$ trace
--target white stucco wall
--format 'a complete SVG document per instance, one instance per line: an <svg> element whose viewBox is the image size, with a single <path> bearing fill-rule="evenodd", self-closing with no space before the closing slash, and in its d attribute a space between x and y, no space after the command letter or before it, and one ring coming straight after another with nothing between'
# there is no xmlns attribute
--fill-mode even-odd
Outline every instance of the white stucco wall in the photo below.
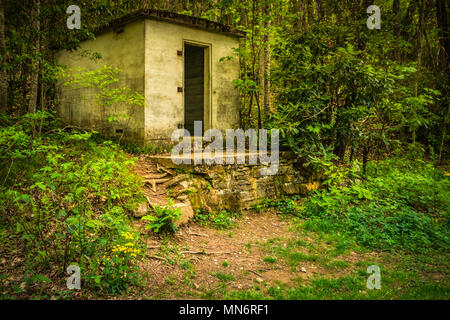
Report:
<svg viewBox="0 0 450 320"><path fill-rule="evenodd" d="M234 53L232 48L239 48L239 39L235 37L156 20L145 20L145 97L149 107L145 111L145 135L147 141L169 139L171 134L184 119L184 92L177 92L177 87L183 87L184 73L184 56L177 56L177 50L183 50L185 40L210 46L211 102L211 127L223 130L230 128L236 128L239 124L239 93L231 82L239 77L239 59ZM232 60L219 61L219 59L228 56L233 56Z"/></svg>
<svg viewBox="0 0 450 320"><path fill-rule="evenodd" d="M144 90L144 19L125 25L122 33L117 33L111 30L96 35L96 39L81 42L79 47L75 52L61 51L56 55L57 62L73 69L81 68L87 71L100 69L105 65L122 69L117 86L122 87L126 86L142 94ZM139 143L144 141L144 107L121 104L108 107L98 105L95 97L99 90L87 88L76 89L59 84L58 88L61 101L59 108L59 115L65 122L82 127L95 129L107 135L114 135L116 129L124 129L124 139ZM117 122L107 122L108 116L122 113L130 115L130 119ZM102 58L95 61L86 56L87 52L100 54Z"/></svg>

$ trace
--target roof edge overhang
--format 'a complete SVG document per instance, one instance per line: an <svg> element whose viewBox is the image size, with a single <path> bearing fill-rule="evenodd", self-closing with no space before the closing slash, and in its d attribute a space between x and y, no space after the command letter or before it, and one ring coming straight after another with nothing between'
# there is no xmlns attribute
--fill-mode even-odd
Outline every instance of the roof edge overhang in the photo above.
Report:
<svg viewBox="0 0 450 320"><path fill-rule="evenodd" d="M245 33L235 28L212 21L206 19L184 15L166 11L147 9L142 9L126 15L120 18L115 19L104 25L98 27L93 30L94 35L100 34L107 31L116 29L141 19L148 19L157 20L204 30L236 37L244 37Z"/></svg>

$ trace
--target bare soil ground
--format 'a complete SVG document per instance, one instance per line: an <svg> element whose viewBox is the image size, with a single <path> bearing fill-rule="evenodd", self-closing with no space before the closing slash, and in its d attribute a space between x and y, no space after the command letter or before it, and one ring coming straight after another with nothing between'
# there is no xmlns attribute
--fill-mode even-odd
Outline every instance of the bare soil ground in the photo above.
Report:
<svg viewBox="0 0 450 320"><path fill-rule="evenodd" d="M219 272L232 275L234 279L230 284L232 288L239 289L252 287L255 279L273 281L278 280L289 283L292 274L279 266L274 269L267 263L263 261L265 254L258 244L273 238L286 238L291 236L287 228L287 223L279 220L274 214L267 213L263 214L251 214L244 217L239 226L231 231L221 231L191 223L180 230L170 241L171 245L180 247L181 258L190 261L196 273L191 282L199 294L214 290L223 282L212 274ZM164 298L182 298L183 290L189 289L176 290L167 283L167 277L171 276L176 283L182 283L185 278L185 271L177 265L172 265L164 261L151 258L142 264L142 270L147 271L150 275L148 284L159 292L164 293ZM157 246L162 242L157 239L150 238L147 243L149 247ZM156 248L149 251L153 255L157 254L160 249ZM227 267L222 266L224 262Z"/></svg>
<svg viewBox="0 0 450 320"><path fill-rule="evenodd" d="M274 212L255 213L247 212L237 226L231 230L218 230L192 222L182 227L172 238L163 240L144 230L144 224L136 221L136 228L146 234L148 250L146 258L141 262L140 267L145 279L144 291L132 298L157 299L192 299L210 297L220 298L218 290L224 288L228 290L241 290L250 289L256 286L276 286L291 287L296 285L301 281L308 281L317 277L342 277L352 272L354 263L364 260L378 260L377 252L367 253L352 252L337 256L336 260L345 261L349 265L344 269L327 267L320 257L315 261L303 261L294 267L285 261L278 259L274 264L264 259L271 256L271 243L276 243L278 247L285 248L299 239L299 235L290 229L290 220L281 218ZM303 235L302 240L306 243L315 244L323 250L325 257L327 248L326 244L316 244L318 240ZM306 256L311 249L302 248Z"/></svg>
<svg viewBox="0 0 450 320"><path fill-rule="evenodd" d="M149 231L145 231L145 222L136 220L135 226L144 237L148 248L147 257L139 264L145 281L143 292L132 294L130 298L159 299L179 299L220 298L219 290L243 290L261 286L277 286L290 287L317 277L340 277L352 272L354 263L361 260L377 260L377 253L366 254L353 252L333 258L349 263L347 268L329 268L324 261L330 260L322 259L331 250L326 243L308 235L300 236L298 231L293 230L292 219L280 217L273 210L261 213L250 211L244 213L237 226L230 230L217 230L209 226L203 226L192 221L181 227L173 237L163 239ZM294 250L306 257L314 252L313 259L302 259L297 263L289 263L289 259L275 259L272 254L291 246L296 243L303 243ZM144 192L152 202L163 204L167 202L166 184L157 184L156 192L151 184L146 184ZM163 171L151 162L141 159L136 166L137 173L143 176Z"/></svg>

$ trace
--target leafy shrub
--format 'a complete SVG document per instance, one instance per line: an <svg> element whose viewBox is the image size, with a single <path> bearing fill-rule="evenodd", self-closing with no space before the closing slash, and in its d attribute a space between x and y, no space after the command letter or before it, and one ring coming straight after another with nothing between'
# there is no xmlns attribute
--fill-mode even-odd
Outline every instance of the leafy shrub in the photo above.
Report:
<svg viewBox="0 0 450 320"><path fill-rule="evenodd" d="M237 223L237 221L241 216L239 213L229 212L225 210L221 210L220 212L204 213L200 210L194 218L194 221L198 222L203 225L210 225L217 229L222 230L230 229L234 227Z"/></svg>
<svg viewBox="0 0 450 320"><path fill-rule="evenodd" d="M123 291L127 291L130 285L138 285L142 279L140 278L139 269L136 264L137 260L143 256L144 251L142 247L139 243L137 234L130 232L121 232L121 233L112 248L109 254L105 254L95 259L91 259L91 269L102 271L97 275L90 275L86 277L88 281L91 281L92 285L111 293L119 293Z"/></svg>
<svg viewBox="0 0 450 320"><path fill-rule="evenodd" d="M145 228L147 230L151 230L156 233L174 233L177 231L177 227L175 226L175 222L180 219L181 215L181 209L169 206L162 206L156 205L153 207L154 211L154 215L147 215L141 218L141 219L149 222ZM170 205L174 205L171 202Z"/></svg>
<svg viewBox="0 0 450 320"><path fill-rule="evenodd" d="M277 260L277 258L275 257L267 256L269 257L264 257L263 261L265 262L272 263L272 264L276 262Z"/></svg>
<svg viewBox="0 0 450 320"><path fill-rule="evenodd" d="M233 275L220 272L217 272L212 275L216 276L220 281L225 282L229 282L234 280L235 279Z"/></svg>
<svg viewBox="0 0 450 320"><path fill-rule="evenodd" d="M270 208L275 208L280 214L285 215L291 215L298 216L300 213L300 208L295 199L297 198L289 199L291 198L279 199L274 200L265 198L259 203L254 205L253 207L258 213L265 209Z"/></svg>
<svg viewBox="0 0 450 320"><path fill-rule="evenodd" d="M305 228L319 232L332 233L343 233L353 238L360 244L368 247L382 249L401 248L412 251L430 248L449 248L449 189L450 183L441 171L436 169L431 165L421 161L409 162L394 160L389 160L379 163L371 163L368 170L369 175L366 181L347 187L340 187L336 185L327 190L321 190L302 204L301 216L308 219L303 224Z"/></svg>
<svg viewBox="0 0 450 320"><path fill-rule="evenodd" d="M273 54L278 64L271 74L273 88L276 93L277 109L267 124L269 128L278 128L280 132L280 143L307 160L314 159L330 159L333 153L342 158L346 143L351 142L356 143L368 137L369 132L362 124L364 118L376 115L378 105L382 104L383 98L391 92L393 85L392 75L384 69L374 67L371 60L366 57L366 52L359 51L348 38L342 36L343 31L334 26L319 25L308 33L296 34L286 32L274 47Z"/></svg>
<svg viewBox="0 0 450 320"><path fill-rule="evenodd" d="M126 287L129 279L121 278L123 283L112 288L104 279L108 279L107 273L122 272L118 263L111 264L107 269L92 262L100 256L109 254L121 233L129 231L128 214L144 199L140 190L142 185L139 179L131 173L130 166L134 163L114 144L107 141L96 141L95 132L64 131L55 127L52 113L39 113L35 115L27 115L12 122L10 126L0 129L0 169L4 178L0 187L0 225L9 246L20 248L25 261L25 268L33 274L46 273L65 275L65 270L69 264L74 263L79 265L88 284L106 291L116 291ZM39 134L39 124L45 133ZM93 282L87 279L98 279Z"/></svg>

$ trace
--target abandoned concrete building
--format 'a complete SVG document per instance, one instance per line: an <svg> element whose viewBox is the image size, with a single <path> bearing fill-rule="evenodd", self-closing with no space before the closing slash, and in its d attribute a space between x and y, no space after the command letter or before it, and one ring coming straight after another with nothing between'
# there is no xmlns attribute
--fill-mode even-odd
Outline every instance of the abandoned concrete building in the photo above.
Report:
<svg viewBox="0 0 450 320"><path fill-rule="evenodd" d="M82 41L78 49L72 52L62 51L57 54L57 61L70 69L97 70L105 65L121 69L119 84L129 88L145 97L146 107L120 103L112 107L97 105L95 97L98 89L88 88L76 88L58 85L60 99L59 114L63 121L76 126L95 129L106 135L122 135L124 139L138 143L153 143L158 144L169 142L172 133L175 129L184 128L193 134L193 121L203 121L203 132L210 128L222 130L239 127L239 93L231 81L239 78L240 66L238 57L234 53L233 48L238 48L241 33L235 29L208 20L155 10L142 10L118 19L96 30L94 39ZM108 117L113 114L126 114L130 117L125 121L109 122ZM101 58L97 60L88 57L85 53L99 53Z"/></svg>

